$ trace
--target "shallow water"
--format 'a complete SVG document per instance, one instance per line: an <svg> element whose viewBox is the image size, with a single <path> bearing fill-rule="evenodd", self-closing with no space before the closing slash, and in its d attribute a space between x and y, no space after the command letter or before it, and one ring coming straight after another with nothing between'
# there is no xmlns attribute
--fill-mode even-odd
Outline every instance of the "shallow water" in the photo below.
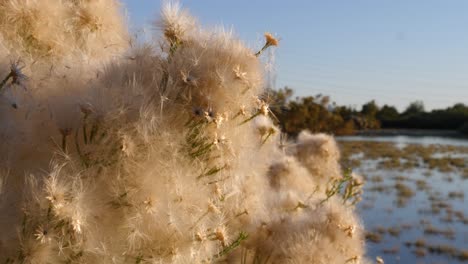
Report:
<svg viewBox="0 0 468 264"><path fill-rule="evenodd" d="M455 138L449 137L425 136L413 136L400 135L396 136L344 136L336 137L341 141L364 141L387 142L391 142L395 143L399 147L403 147L409 144L418 144L427 145L436 144L440 145L461 146L468 146L468 139Z"/></svg>
<svg viewBox="0 0 468 264"><path fill-rule="evenodd" d="M378 164L383 158L369 159L359 153L353 153L352 158L360 160L360 165L352 169L366 178L362 200L358 207L358 211L361 215L365 227L368 232L381 235L381 242L367 241L368 257L374 259L380 255L386 263L468 263L468 254L466 259L460 255L468 252L468 207L465 202L468 197L468 179L462 176L462 172L467 165L445 172L435 169L431 170L420 161L410 168L397 168L381 169ZM349 141L365 141L392 142L397 145L420 144L429 146L431 144L445 144L457 146L468 146L468 140L449 138L428 137L418 138L405 136L387 137L343 137L338 139L340 146ZM395 184L405 185L413 192L401 201L404 196L400 196ZM468 151L454 155L458 158L468 160ZM424 241L426 247L414 247L416 240ZM432 156L443 157L450 157L445 153L436 153ZM438 252L437 247L443 248L442 253ZM366 153L366 148L359 150Z"/></svg>

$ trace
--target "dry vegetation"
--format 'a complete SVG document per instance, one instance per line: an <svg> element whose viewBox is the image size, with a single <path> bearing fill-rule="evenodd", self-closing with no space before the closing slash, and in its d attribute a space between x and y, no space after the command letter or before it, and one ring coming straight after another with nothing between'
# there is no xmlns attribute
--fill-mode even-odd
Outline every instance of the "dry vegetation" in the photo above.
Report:
<svg viewBox="0 0 468 264"><path fill-rule="evenodd" d="M135 44L128 36L116 2L111 0L27 0L7 0L0 3L1 71L5 77L1 84L0 125L0 263L365 263L363 229L352 205L359 199L361 180L351 172L343 173L338 162L340 155L333 137L322 134L301 133L296 143L284 141L271 121L268 104L258 97L262 92L262 66L258 58L265 49L279 44L272 35L266 33L266 43L258 52L249 48L227 31L202 29L194 18L175 4L166 4L157 23L160 35L153 43Z"/></svg>

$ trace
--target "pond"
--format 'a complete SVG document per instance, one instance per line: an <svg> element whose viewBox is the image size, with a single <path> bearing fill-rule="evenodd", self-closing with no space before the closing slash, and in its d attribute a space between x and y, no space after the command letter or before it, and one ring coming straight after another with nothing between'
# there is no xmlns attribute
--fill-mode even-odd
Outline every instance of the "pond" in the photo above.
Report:
<svg viewBox="0 0 468 264"><path fill-rule="evenodd" d="M442 137L380 136L375 137L356 136L352 137L338 137L337 139L343 154L342 165L365 177L364 193L358 207L366 232L368 257L375 260L378 255L387 263L468 263L468 207L465 203L465 193L468 189L468 140Z"/></svg>
<svg viewBox="0 0 468 264"><path fill-rule="evenodd" d="M441 145L468 146L468 139L458 138L453 137L431 136L417 136L399 135L394 136L342 136L338 137L340 141L356 141L389 142L393 142L399 146L403 146L409 144L417 144L428 145L437 144Z"/></svg>

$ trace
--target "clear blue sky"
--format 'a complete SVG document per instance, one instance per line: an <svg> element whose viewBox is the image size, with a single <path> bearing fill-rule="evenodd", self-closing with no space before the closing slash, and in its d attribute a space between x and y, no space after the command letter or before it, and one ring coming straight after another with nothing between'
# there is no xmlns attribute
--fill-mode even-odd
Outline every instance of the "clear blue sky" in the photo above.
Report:
<svg viewBox="0 0 468 264"><path fill-rule="evenodd" d="M223 25L228 28L233 27L236 33L251 46L260 44L263 32L271 31L281 38L280 47L276 50L277 87L290 86L300 96L322 93L328 95L339 104L358 106L374 98L381 105L385 103L395 105L402 110L410 101L423 100L427 109L444 108L457 102L468 104L468 1L462 0L441 1L437 0L398 0L386 1L364 0L253 1L241 0L232 1L210 0L181 0L180 3L191 11L205 25ZM161 1L153 0L123 0L132 26L136 28L146 25L157 17Z"/></svg>

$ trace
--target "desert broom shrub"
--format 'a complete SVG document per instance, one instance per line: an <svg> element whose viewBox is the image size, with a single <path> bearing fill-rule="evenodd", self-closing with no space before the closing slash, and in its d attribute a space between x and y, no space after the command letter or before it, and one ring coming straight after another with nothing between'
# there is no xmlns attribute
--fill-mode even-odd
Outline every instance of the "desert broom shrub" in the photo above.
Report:
<svg viewBox="0 0 468 264"><path fill-rule="evenodd" d="M157 26L161 38L153 43L126 45L127 37L115 1L27 1L11 0L0 3L1 21L0 30L3 47L0 65L5 77L2 83L0 113L0 152L0 262L15 263L365 263L363 230L352 203L342 202L356 198L359 181L351 174L343 174L338 164L339 153L333 138L326 135L301 134L296 142L286 143L272 120L268 104L261 99L263 75L259 58L264 50L278 45L277 38L267 33L264 46L258 51L248 48L229 31L203 29L189 13L173 3L164 4ZM331 193L337 182L348 186Z"/></svg>
<svg viewBox="0 0 468 264"><path fill-rule="evenodd" d="M97 0L93 1L83 0L64 0L60 1L50 0L9 0L0 2L0 30L2 37L2 43L9 53L35 60L54 60L65 57L78 56L88 60L103 59L109 56L120 53L128 44L128 39L125 28L123 16L118 15L119 11L118 3L112 0Z"/></svg>

